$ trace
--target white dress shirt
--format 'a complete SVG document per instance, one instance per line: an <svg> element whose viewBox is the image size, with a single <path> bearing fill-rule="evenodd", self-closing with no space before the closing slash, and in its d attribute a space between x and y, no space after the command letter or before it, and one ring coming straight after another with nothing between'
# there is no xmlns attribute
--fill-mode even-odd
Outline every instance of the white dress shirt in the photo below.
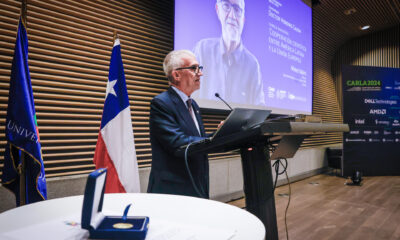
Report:
<svg viewBox="0 0 400 240"><path fill-rule="evenodd" d="M187 95L175 87L173 86L171 86L174 91L175 89L175 91L180 97L184 103L187 108L188 108L187 104L186 103L189 98ZM197 119L195 115L195 113L193 109L193 107L192 106L192 111L190 112L192 116L192 118L198 131L200 136L201 136L201 131L200 133L199 125L197 121ZM189 112L189 109L188 110Z"/></svg>

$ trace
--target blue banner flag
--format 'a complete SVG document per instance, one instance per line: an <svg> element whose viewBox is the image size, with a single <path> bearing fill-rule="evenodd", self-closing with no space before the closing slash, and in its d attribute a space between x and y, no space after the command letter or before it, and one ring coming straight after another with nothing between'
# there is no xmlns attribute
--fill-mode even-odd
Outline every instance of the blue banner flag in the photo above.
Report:
<svg viewBox="0 0 400 240"><path fill-rule="evenodd" d="M31 82L28 64L28 39L25 27L20 18L19 22L11 72L8 105L5 130L7 143L5 151L3 172L2 177L2 185L15 193L17 206L23 203L27 204L46 199L47 195L46 182L43 161L42 162L41 146L38 131ZM22 172L25 181L21 185L20 178ZM25 190L19 187L24 186ZM21 199L24 195L26 199ZM21 163L24 158L24 164ZM21 166L25 166L24 170Z"/></svg>

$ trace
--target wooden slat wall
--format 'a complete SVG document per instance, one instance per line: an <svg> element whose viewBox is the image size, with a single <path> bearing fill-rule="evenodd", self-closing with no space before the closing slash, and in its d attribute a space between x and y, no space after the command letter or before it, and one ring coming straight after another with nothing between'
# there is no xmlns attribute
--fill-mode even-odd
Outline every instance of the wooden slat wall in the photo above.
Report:
<svg viewBox="0 0 400 240"><path fill-rule="evenodd" d="M93 157L102 114L114 30L118 31L121 42L122 54L131 109L138 162L140 167L149 167L151 163L151 150L149 140L149 129L148 125L150 100L169 86L162 70L162 59L173 47L173 0L133 1L59 1L41 0L39 1L28 1L28 13L29 63L46 174L47 177L61 176L87 173L94 170ZM4 126L6 114L11 64L20 9L20 1L7 0L0 3L0 123ZM204 114L205 123L207 132L214 131L219 123L227 114ZM0 130L0 169L3 165L5 138L5 130L3 126ZM212 154L210 159L216 159L237 156L230 153Z"/></svg>
<svg viewBox="0 0 400 240"><path fill-rule="evenodd" d="M47 177L86 173L95 169L92 161L101 119L110 58L113 42L113 30L119 33L131 109L138 162L141 167L150 166L151 156L148 130L149 102L153 97L167 88L168 84L164 76L161 65L163 58L173 47L173 1L126 1L81 1L77 0L69 1L32 0L27 3L28 10L27 14L29 46L29 63L45 167ZM21 1L4 0L0 2L0 122L4 126L7 106L10 71ZM0 130L0 164L3 166L5 138L3 126Z"/></svg>
<svg viewBox="0 0 400 240"><path fill-rule="evenodd" d="M337 100L337 93L331 73L331 62L329 56L333 55L338 46L332 45L326 45L334 38L341 38L341 36L336 36L332 33L331 29L336 27L336 23L325 18L326 13L324 8L318 8L315 12L313 9L313 90L313 114L322 116L323 122L336 123L342 123L342 115ZM302 148L307 148L322 145L341 143L342 141L342 134L336 133L329 133L331 134L315 135L305 140L302 145Z"/></svg>
<svg viewBox="0 0 400 240"><path fill-rule="evenodd" d="M90 0L83 1L75 0L67 1L29 0L28 7L29 62L46 173L47 177L61 176L87 173L95 169L92 161L103 107L109 62L112 46L112 35L114 30L118 31L121 41L122 53L132 114L134 133L139 166L148 168L151 164L151 155L148 124L150 100L156 95L165 90L168 84L162 71L162 59L173 47L173 0L122 1ZM314 86L313 113L321 115L324 122L342 123L338 92L340 86L336 85L331 72L331 57L340 46L323 44L335 38L339 43L347 37L336 36L331 30L337 24L324 18L324 8L313 14ZM4 127L8 96L10 71L20 7L20 0L2 0L0 4L0 124L0 169L3 165L5 140ZM311 147L341 142L341 134L316 135L306 140L302 147ZM226 113L219 113L203 111L207 133L215 130L220 120L225 119ZM211 154L211 159L216 159L239 156L234 153Z"/></svg>
<svg viewBox="0 0 400 240"><path fill-rule="evenodd" d="M399 26L367 36L352 40L341 47L335 55L332 66L332 70L338 92L338 101L342 107L342 76L341 69L342 65L368 66L383 67L400 68L400 24Z"/></svg>

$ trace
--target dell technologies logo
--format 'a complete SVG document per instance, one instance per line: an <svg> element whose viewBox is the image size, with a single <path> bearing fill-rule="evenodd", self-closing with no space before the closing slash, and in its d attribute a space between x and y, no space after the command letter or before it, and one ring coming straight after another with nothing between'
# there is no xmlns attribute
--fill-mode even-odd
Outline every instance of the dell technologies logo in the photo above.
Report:
<svg viewBox="0 0 400 240"><path fill-rule="evenodd" d="M365 123L365 119L355 119L355 124L364 125Z"/></svg>

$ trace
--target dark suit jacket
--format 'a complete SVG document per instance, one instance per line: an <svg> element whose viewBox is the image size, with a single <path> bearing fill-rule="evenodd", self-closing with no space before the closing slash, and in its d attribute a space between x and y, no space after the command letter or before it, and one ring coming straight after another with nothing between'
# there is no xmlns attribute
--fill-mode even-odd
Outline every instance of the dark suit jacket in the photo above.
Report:
<svg viewBox="0 0 400 240"><path fill-rule="evenodd" d="M170 87L167 91L160 94L153 99L150 106L150 136L152 151L152 166L149 179L148 192L193 196L199 197L195 191L186 169L183 157L176 154L176 151L182 146L202 139L206 136L198 105L193 100L192 104L199 126L201 134L200 135L190 114L185 104L176 92ZM209 198L209 168L207 154L199 154L188 159L189 167L197 187L201 193L202 197Z"/></svg>

